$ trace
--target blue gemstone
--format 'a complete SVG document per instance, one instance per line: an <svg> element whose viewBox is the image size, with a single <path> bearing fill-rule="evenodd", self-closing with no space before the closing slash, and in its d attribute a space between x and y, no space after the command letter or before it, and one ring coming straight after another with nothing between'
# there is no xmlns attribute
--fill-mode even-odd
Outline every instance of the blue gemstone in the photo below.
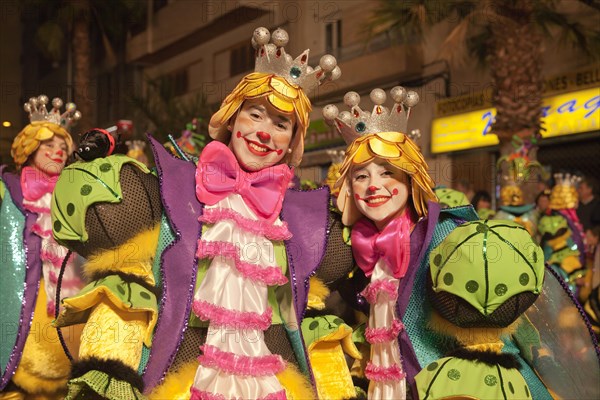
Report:
<svg viewBox="0 0 600 400"><path fill-rule="evenodd" d="M358 122L355 127L355 130L358 132L364 132L366 129L366 124L363 122Z"/></svg>
<svg viewBox="0 0 600 400"><path fill-rule="evenodd" d="M290 69L290 74L293 78L297 78L300 77L301 73L301 69L298 67L295 66Z"/></svg>

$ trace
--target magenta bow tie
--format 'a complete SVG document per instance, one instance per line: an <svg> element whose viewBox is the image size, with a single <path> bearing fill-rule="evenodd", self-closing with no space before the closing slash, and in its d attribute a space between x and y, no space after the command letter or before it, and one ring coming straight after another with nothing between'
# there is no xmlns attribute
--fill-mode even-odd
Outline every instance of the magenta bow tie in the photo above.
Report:
<svg viewBox="0 0 600 400"><path fill-rule="evenodd" d="M278 165L254 172L246 172L242 170L236 158L229 148L221 142L213 141L204 148L201 154L196 172L196 192L198 200L208 205L213 205L232 193L240 194L248 206L259 216L268 220L279 214L285 192L293 175L293 170L283 164Z"/></svg>
<svg viewBox="0 0 600 400"><path fill-rule="evenodd" d="M22 168L21 175L21 186L24 199L31 201L36 201L47 193L52 193L60 175L50 176L35 168L28 166Z"/></svg>
<svg viewBox="0 0 600 400"><path fill-rule="evenodd" d="M361 219L352 227L351 239L353 254L358 265L365 273L367 277L371 276L376 263L381 258L384 260L391 270L395 278L400 279L405 275L410 261L410 230L413 223L412 213L408 209L403 214L393 220L380 232L373 223L373 222L366 218Z"/></svg>

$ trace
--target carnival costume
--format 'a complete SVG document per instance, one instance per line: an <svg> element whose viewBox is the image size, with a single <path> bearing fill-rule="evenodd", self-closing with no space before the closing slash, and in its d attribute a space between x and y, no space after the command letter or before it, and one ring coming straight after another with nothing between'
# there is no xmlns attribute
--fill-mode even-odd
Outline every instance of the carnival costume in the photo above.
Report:
<svg viewBox="0 0 600 400"><path fill-rule="evenodd" d="M297 115L289 154L282 160L294 167L301 160L310 104L304 92L325 80L336 79L341 74L332 56L322 56L319 68L308 67L308 50L294 60L283 50L288 34L280 28L271 34L264 28L258 28L253 37L256 52L257 72L245 76L210 121L209 132L216 141L206 146L196 167L193 161L175 157L151 137L158 179L133 160L119 155L74 164L70 174L87 178L94 173L93 185L78 179L59 179L56 192L55 235L70 247L90 255L86 270L91 281L78 296L64 299L65 310L56 323L63 326L76 322L109 320L122 330L133 324L141 335L141 341L97 344L86 347L70 383L70 398L94 392L106 398L123 399L142 398L142 392L153 398L186 398L191 394L194 398L299 398L314 397L310 365L299 328L309 301L309 281L313 275L328 285L344 277L352 268L350 249L342 240L340 219L329 212L329 191L325 188L308 192L285 190L294 170L283 164L252 172L242 169L227 145L231 134L226 128L247 99L265 99L278 110ZM69 215L67 193L75 189L87 192Z"/></svg>
<svg viewBox="0 0 600 400"><path fill-rule="evenodd" d="M556 183L551 192L549 209L539 219L538 228L541 238L541 245L544 250L545 260L567 283L573 292L577 294L576 280L585 275L585 259L583 239L583 231L576 212L578 197L575 187L580 178L569 174L555 174Z"/></svg>
<svg viewBox="0 0 600 400"><path fill-rule="evenodd" d="M0 291L3 295L2 326L11 326L9 337L4 339L0 350L2 379L0 388L4 388L10 379L28 395L41 394L49 396L61 396L65 390L70 364L61 347L51 322L55 314L55 301L60 268L63 261L69 268L62 281L63 294L72 295L77 293L82 286L73 255L67 257L67 250L53 240L50 212L52 195L62 164L36 166L33 159L39 150L42 142L57 137L64 140L67 154L73 151L73 142L66 129L81 116L73 103L67 104L67 111L61 114L62 100L58 98L53 99L51 112L47 111L48 96L41 95L28 101L25 106L31 121L16 137L11 150L15 163L20 170L20 176L3 171L0 184L4 189L0 221L3 243L11 243L5 249L8 253L3 269Z"/></svg>
<svg viewBox="0 0 600 400"><path fill-rule="evenodd" d="M384 108L385 92L375 89L370 95L375 106L372 113L362 111L358 105L360 98L354 91L346 95L344 100L352 112L339 112L336 106L326 106L323 111L325 119L332 121L350 145L342 168L341 189L337 202L344 224L353 225L352 236L353 253L361 269L353 278L357 298L355 303L360 306L367 300L371 308L362 307L369 315L370 333L366 336L371 344L371 362L365 371L370 381L369 398L400 398L410 393L414 399L420 395L415 385L415 376L423 368L430 366L432 370L441 371L433 362L443 357L456 343L449 336L435 332L429 327L433 318L431 302L425 296L432 286L429 265L439 266L441 261L432 252L452 231L461 231L460 225L479 220L471 205L441 209L432 192L433 183L427 174L427 168L419 149L404 133L409 109L416 104L416 94L408 95L403 88L392 88L393 107ZM582 310L552 273L546 269L543 290L541 285L539 253L535 251L537 280L531 275L525 283L525 278L510 289L534 296L542 290L539 301L526 312L526 317L512 335L503 337L502 353L514 354L521 368L520 373L527 385L532 398L551 399L550 392L566 396L595 396L599 395L600 359ZM379 161L389 169L401 171L408 175L411 195L402 214L380 232L370 222L361 219L350 188L350 175L354 167L363 167L372 161ZM567 333L558 323L557 314L565 310L578 330L570 329L568 333L577 336L569 350L578 354L577 361L564 352L559 337ZM488 280L468 280L459 282L481 305L490 301L482 298L490 289ZM508 284L500 282L495 296L501 297L509 293ZM478 233L488 226L485 220L470 224ZM454 280L444 275L441 282L449 292ZM382 347L395 345L397 349L385 353L388 357L380 357ZM585 365L585 372L575 372L577 362ZM452 379L460 380L460 375L444 371ZM552 330L544 329L549 321L555 321ZM465 311L464 300L455 304ZM380 310L384 310L387 317L381 318ZM406 379L406 394L401 382ZM576 385L580 378L586 384ZM387 273L381 275L377 266ZM525 394L524 387L517 390ZM499 300L493 307L501 306ZM526 257L534 257L530 251ZM542 384L538 374L547 385ZM396 228L403 225L411 228Z"/></svg>

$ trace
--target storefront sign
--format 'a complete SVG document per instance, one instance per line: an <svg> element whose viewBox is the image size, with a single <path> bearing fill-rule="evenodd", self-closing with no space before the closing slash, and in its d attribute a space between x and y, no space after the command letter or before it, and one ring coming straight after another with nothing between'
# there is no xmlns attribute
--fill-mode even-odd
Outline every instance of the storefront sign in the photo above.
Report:
<svg viewBox="0 0 600 400"><path fill-rule="evenodd" d="M542 136L546 138L600 130L600 87L543 98L543 109L542 126L547 130L542 132ZM433 154L497 145L499 138L490 131L496 112L495 108L487 108L456 115L434 119L432 125L432 131L431 150Z"/></svg>

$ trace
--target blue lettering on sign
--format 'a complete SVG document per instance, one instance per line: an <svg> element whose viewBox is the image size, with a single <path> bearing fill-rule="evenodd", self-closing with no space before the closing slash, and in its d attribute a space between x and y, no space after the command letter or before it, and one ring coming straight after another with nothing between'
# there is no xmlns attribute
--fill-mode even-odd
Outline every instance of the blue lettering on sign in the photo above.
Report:
<svg viewBox="0 0 600 400"><path fill-rule="evenodd" d="M591 110L586 114L585 114L584 118L587 118L596 111L600 108L600 96L596 96L588 100L584 105L584 109L589 110Z"/></svg>
<svg viewBox="0 0 600 400"><path fill-rule="evenodd" d="M490 132L492 124L493 124L494 120L494 116L491 110L487 112L482 115L482 120L486 120L487 118L486 124L484 127L482 134L484 136L488 133Z"/></svg>
<svg viewBox="0 0 600 400"><path fill-rule="evenodd" d="M560 114L567 112L574 112L578 109L576 107L575 109L576 101L577 100L571 100L563 104L557 108L557 112Z"/></svg>
<svg viewBox="0 0 600 400"><path fill-rule="evenodd" d="M577 107L577 99L573 99L565 102L557 107L554 111L551 106L546 106L542 107L542 118L547 117L555 111L560 114L571 113L576 111L581 107ZM584 118L588 118L593 114L600 109L600 96L594 96L588 100L583 104L583 108L588 111L584 116ZM486 122L482 132L483 136L487 135L490 131L495 118L493 111L487 111L482 115L481 119Z"/></svg>

